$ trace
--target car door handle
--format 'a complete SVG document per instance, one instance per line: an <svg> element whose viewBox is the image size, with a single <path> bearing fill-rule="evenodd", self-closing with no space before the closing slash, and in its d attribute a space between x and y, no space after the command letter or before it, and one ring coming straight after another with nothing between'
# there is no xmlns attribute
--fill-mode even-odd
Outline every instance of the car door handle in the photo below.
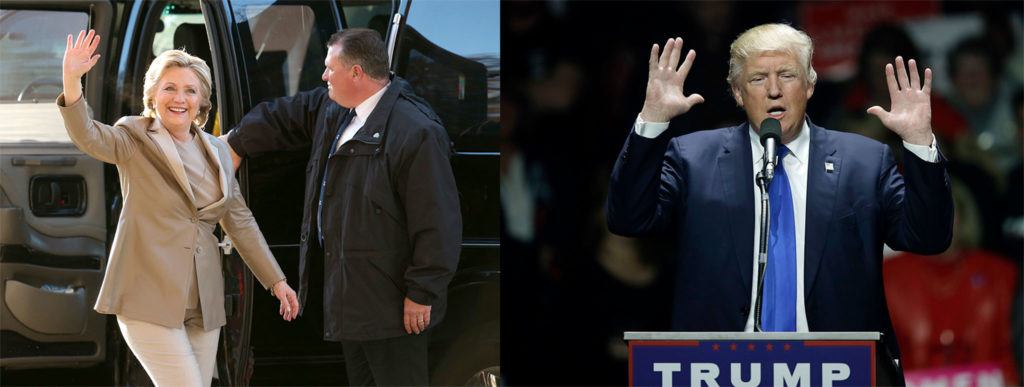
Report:
<svg viewBox="0 0 1024 387"><path fill-rule="evenodd" d="M13 166L72 166L76 165L77 161L74 157L57 157L37 158L17 157L13 157L11 161Z"/></svg>
<svg viewBox="0 0 1024 387"><path fill-rule="evenodd" d="M87 199L86 184L83 177L76 175L35 175L29 181L30 205L33 215L40 217L76 217L85 214Z"/></svg>

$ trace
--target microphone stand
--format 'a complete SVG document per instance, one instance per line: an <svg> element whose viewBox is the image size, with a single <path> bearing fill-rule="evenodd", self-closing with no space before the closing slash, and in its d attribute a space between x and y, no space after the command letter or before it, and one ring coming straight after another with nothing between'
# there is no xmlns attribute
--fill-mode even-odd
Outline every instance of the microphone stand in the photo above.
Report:
<svg viewBox="0 0 1024 387"><path fill-rule="evenodd" d="M762 170L756 175L756 182L759 189L761 203L760 226L760 233L758 253L758 276L754 322L754 332L763 332L761 325L764 279L768 255L767 248L768 231L770 219L770 205L769 201L768 188L774 176L774 169L772 164L768 162L765 154L762 159Z"/></svg>

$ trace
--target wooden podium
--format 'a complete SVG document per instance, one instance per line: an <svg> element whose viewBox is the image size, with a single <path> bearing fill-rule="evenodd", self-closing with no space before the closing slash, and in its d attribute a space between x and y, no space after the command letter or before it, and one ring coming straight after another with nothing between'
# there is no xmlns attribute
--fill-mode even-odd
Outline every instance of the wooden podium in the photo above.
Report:
<svg viewBox="0 0 1024 387"><path fill-rule="evenodd" d="M776 332L762 333L740 332L625 332L624 337L629 343L629 386L858 386L877 385L876 374L881 361L889 361L878 357L881 335L877 332Z"/></svg>

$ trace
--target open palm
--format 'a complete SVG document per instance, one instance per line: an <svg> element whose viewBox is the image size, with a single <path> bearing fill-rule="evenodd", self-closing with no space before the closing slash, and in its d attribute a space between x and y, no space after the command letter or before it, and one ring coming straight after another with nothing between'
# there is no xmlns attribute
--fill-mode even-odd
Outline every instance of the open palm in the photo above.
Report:
<svg viewBox="0 0 1024 387"><path fill-rule="evenodd" d="M71 33L67 37L67 44L63 61L63 72L65 79L79 79L95 65L100 57L100 55L95 53L100 41L100 36L96 34L94 30L89 30L87 34L83 29L79 34L76 40L73 43Z"/></svg>
<svg viewBox="0 0 1024 387"><path fill-rule="evenodd" d="M932 78L931 69L925 69L923 85L921 81L915 59L909 59L909 76L902 58L898 56L895 60L896 66L895 72L892 64L887 64L885 70L887 84L891 100L891 108L888 112L878 106L873 106L866 111L876 116L882 121L883 125L897 134L906 142L921 145L930 145L932 141L930 95Z"/></svg>
<svg viewBox="0 0 1024 387"><path fill-rule="evenodd" d="M679 115L686 113L692 106L704 101L703 97L698 94L685 95L683 91L683 85L696 55L694 51L690 49L681 65L678 64L681 56L683 40L679 38L667 40L663 51L659 54L658 44L652 46L649 62L649 76L644 106L641 112L641 119L650 122L666 122Z"/></svg>

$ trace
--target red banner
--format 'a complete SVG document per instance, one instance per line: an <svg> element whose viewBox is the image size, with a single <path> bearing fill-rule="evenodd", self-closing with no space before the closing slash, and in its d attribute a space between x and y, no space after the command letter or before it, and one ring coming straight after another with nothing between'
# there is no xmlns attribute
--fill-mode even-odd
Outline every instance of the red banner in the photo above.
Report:
<svg viewBox="0 0 1024 387"><path fill-rule="evenodd" d="M844 80L853 75L856 65L856 60L863 36L873 27L884 22L894 23L936 15L940 9L938 1L932 1L888 2L879 1L833 2L806 2L801 4L799 10L800 26L814 40L815 48L813 64L820 77L836 81Z"/></svg>

